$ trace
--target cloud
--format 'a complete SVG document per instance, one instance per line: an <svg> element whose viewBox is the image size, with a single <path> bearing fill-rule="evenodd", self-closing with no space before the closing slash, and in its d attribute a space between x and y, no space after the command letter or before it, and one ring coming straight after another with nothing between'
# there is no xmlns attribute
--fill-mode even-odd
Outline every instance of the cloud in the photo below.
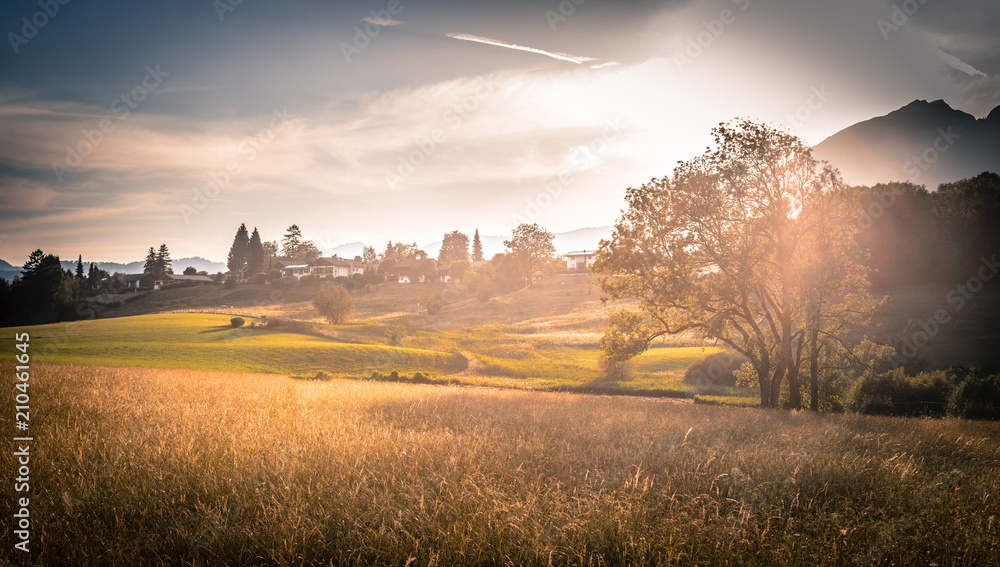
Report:
<svg viewBox="0 0 1000 567"><path fill-rule="evenodd" d="M382 26L396 26L405 24L406 22L396 20L388 18L364 17L363 21L377 25Z"/></svg>
<svg viewBox="0 0 1000 567"><path fill-rule="evenodd" d="M510 43L484 37L466 34L457 34L451 33L446 35L454 39L474 42L543 55L556 59L578 64L596 60L595 58L583 56L578 56L557 52L552 52L530 47Z"/></svg>

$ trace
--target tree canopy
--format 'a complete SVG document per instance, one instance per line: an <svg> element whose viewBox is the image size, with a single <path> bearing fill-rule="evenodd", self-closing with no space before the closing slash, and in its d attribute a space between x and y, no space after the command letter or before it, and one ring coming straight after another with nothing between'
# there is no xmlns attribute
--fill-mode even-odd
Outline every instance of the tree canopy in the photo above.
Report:
<svg viewBox="0 0 1000 567"><path fill-rule="evenodd" d="M555 250L553 243L554 235L546 229L539 227L537 223L527 224L522 223L513 230L510 240L504 240L505 250L505 266L515 277L525 279L529 285L535 272L549 266L554 258Z"/></svg>
<svg viewBox="0 0 1000 567"><path fill-rule="evenodd" d="M438 261L444 263L458 261L465 261L469 260L469 239L467 235L462 233L457 230L455 230L444 235L441 247L439 251Z"/></svg>
<svg viewBox="0 0 1000 567"><path fill-rule="evenodd" d="M862 326L875 308L868 291L867 272L855 253L856 207L847 199L839 173L827 164L816 161L801 140L766 125L740 120L713 128L715 146L701 156L678 165L672 178L665 177L626 191L627 209L615 226L611 240L603 241L594 267L604 294L611 299L638 298L639 312L623 311L612 315L602 346L609 356L621 360L641 353L656 336L683 334L721 342L747 358L764 407L777 406L783 381L788 383L789 406L801 407L799 370L806 359L815 370L822 344L851 357L851 333Z"/></svg>

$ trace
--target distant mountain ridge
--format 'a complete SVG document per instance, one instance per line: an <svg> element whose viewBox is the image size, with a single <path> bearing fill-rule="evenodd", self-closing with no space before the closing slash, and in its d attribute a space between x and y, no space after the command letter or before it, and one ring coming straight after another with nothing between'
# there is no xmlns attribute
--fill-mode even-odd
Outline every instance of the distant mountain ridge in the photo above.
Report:
<svg viewBox="0 0 1000 567"><path fill-rule="evenodd" d="M199 271L206 271L211 274L229 271L224 263L215 262L199 257L172 259L172 267L175 273L181 273L187 266L193 266ZM94 262L98 268L111 273L119 272L129 274L142 273L145 264L144 260L127 263L103 262ZM6 261L0 259L0 278L10 281L15 276L21 273L21 265L13 265ZM64 269L76 272L76 260L61 260L60 264ZM84 261L84 273L89 269L90 262Z"/></svg>
<svg viewBox="0 0 1000 567"><path fill-rule="evenodd" d="M873 185L880 182L907 181L926 185L929 190L935 190L939 184L975 176L985 171L1000 172L1000 106L996 107L984 118L978 119L967 113L954 109L942 100L931 101L915 100L898 110L849 126L813 147L814 157L828 161L840 170L846 182L853 185Z"/></svg>
<svg viewBox="0 0 1000 567"><path fill-rule="evenodd" d="M604 227L590 227L554 234L554 245L559 255L578 250L596 250L601 239L611 237L612 226ZM172 267L175 273L181 273L187 266L192 266L199 271L206 271L210 274L229 271L226 264L199 257L172 259ZM129 274L142 273L145 261L135 261L130 263L94 262L98 267L110 273L119 272ZM327 256L335 254L342 258L351 259L362 254L364 243L357 241L339 245L322 251ZM488 260L495 254L504 251L503 241L509 236L481 235L484 257ZM0 259L0 278L10 281L22 271L20 267ZM440 249L441 240L426 244L421 248L430 255L436 258ZM61 264L65 270L76 271L76 260L62 260ZM84 270L89 269L90 262L84 260ZM376 251L380 253L384 250L376 246ZM470 234L470 254L472 235Z"/></svg>

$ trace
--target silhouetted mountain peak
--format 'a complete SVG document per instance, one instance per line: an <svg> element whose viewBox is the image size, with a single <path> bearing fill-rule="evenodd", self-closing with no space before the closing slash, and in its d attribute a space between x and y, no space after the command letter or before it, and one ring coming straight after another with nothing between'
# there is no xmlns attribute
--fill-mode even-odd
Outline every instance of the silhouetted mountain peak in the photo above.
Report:
<svg viewBox="0 0 1000 567"><path fill-rule="evenodd" d="M985 171L1000 171L1000 156L994 149L1000 145L1000 128L993 126L1000 123L1000 107L994 109L986 119L977 119L970 114L953 108L943 100L928 101L919 99L887 114L857 123L833 135L814 147L814 155L840 169L847 183L872 185L879 182L907 180L925 185L932 190L939 184L973 176Z"/></svg>
<svg viewBox="0 0 1000 567"><path fill-rule="evenodd" d="M986 121L992 124L1000 125L1000 105L996 106L986 117Z"/></svg>

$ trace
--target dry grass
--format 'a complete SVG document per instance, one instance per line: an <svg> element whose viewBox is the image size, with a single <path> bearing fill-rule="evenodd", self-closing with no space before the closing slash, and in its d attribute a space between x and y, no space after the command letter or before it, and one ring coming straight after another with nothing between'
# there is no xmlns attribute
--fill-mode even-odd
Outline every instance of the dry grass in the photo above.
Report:
<svg viewBox="0 0 1000 567"><path fill-rule="evenodd" d="M991 565L1000 563L1000 424L801 414L703 406L656 400L342 381L302 382L276 376L174 370L38 365L32 379L32 506L35 565L654 565ZM0 558L13 559L9 512L0 518L4 542ZM13 471L11 450L2 452L0 468ZM10 387L0 396L6 409L14 406ZM3 501L12 502L12 482L3 483ZM10 377L12 363L0 366Z"/></svg>

